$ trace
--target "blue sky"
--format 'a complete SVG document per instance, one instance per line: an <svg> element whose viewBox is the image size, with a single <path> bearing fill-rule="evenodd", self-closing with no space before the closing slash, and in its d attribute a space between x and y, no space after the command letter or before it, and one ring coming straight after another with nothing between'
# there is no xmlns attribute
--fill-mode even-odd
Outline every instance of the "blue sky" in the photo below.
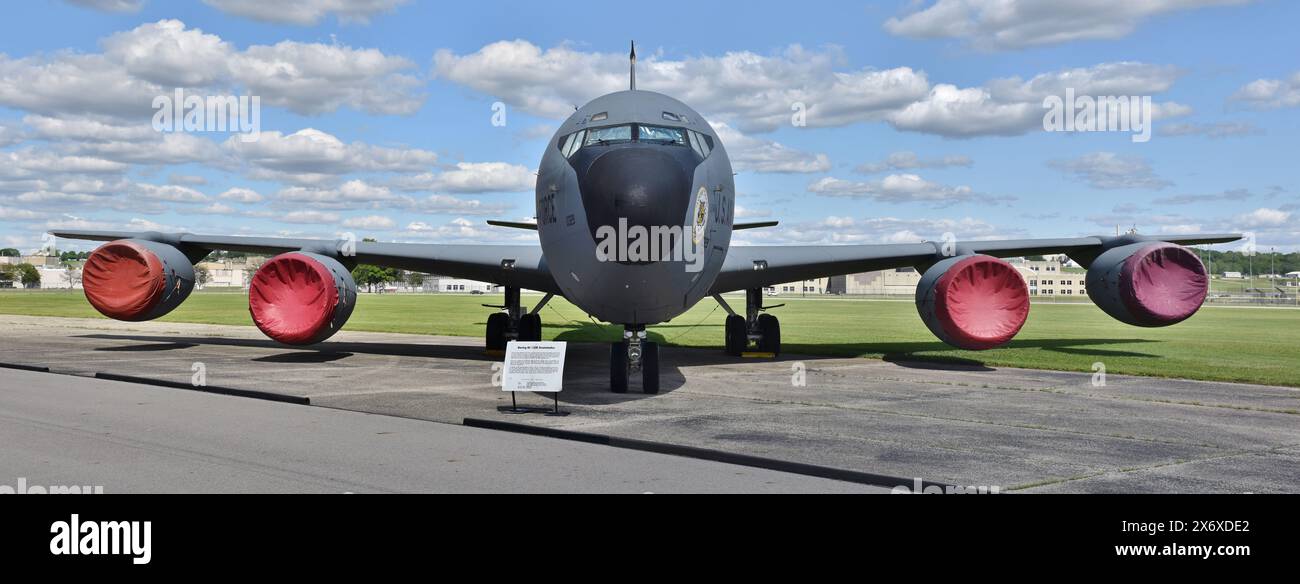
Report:
<svg viewBox="0 0 1300 584"><path fill-rule="evenodd" d="M681 98L715 123L735 162L742 217L780 219L781 228L743 233L742 243L867 243L938 239L947 231L961 238L1038 237L1113 233L1117 225L1147 233L1251 231L1261 248L1300 249L1300 193L1295 150L1300 131L1300 45L1292 28L1300 19L1298 3L1281 1L1193 0L777 2L731 3L660 2L650 11L613 3L442 3L389 0L250 1L47 0L11 6L0 31L0 245L34 249L49 228L172 229L212 233L334 237L344 231L393 241L528 241L532 235L485 227L484 219L532 217L531 174L553 129L572 106L625 84L627 41L638 40L641 87ZM150 101L181 86L198 95L260 95L263 135L251 146L226 134L163 135L152 131ZM1127 133L1048 133L1041 130L1042 99L1068 87L1086 95L1152 95L1158 117L1151 142L1134 144ZM790 105L798 100L809 108L806 128L789 124ZM507 125L492 126L492 103L507 103Z"/></svg>

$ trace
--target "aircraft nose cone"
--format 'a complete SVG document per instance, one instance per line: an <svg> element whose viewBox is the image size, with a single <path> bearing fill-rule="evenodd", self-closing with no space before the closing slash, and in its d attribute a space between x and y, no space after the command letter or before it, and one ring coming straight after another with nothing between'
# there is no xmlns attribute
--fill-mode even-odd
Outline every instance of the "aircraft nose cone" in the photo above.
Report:
<svg viewBox="0 0 1300 584"><path fill-rule="evenodd" d="M593 161L578 180L589 225L594 239L600 226L618 228L620 219L626 219L629 228L638 225L648 229L654 226L681 226L685 219L693 177L693 165L689 165L659 148L630 147L613 149L603 153Z"/></svg>

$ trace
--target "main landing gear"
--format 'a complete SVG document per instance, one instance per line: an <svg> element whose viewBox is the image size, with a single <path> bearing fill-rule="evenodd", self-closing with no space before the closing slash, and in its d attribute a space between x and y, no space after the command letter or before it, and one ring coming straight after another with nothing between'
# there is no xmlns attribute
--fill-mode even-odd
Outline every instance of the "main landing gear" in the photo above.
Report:
<svg viewBox="0 0 1300 584"><path fill-rule="evenodd" d="M485 340L486 349L490 351L504 351L511 340L524 341L540 341L542 331L539 311L549 302L553 295L549 294L530 312L525 312L521 306L519 288L506 287L504 294L505 303L501 305L482 305L486 307L504 310L490 315L487 321Z"/></svg>
<svg viewBox="0 0 1300 584"><path fill-rule="evenodd" d="M659 343L648 341L644 325L625 325L624 337L623 341L611 344L610 361L610 386L613 393L627 393L630 376L640 371L642 378L642 391L646 394L659 394Z"/></svg>
<svg viewBox="0 0 1300 584"><path fill-rule="evenodd" d="M747 289L746 294L746 315L742 316L734 312L719 295L714 297L729 314L725 322L725 352L732 356L741 356L748 348L752 340L756 351L779 355L781 350L780 327L778 319L772 315L763 312L784 305L762 306L762 289Z"/></svg>

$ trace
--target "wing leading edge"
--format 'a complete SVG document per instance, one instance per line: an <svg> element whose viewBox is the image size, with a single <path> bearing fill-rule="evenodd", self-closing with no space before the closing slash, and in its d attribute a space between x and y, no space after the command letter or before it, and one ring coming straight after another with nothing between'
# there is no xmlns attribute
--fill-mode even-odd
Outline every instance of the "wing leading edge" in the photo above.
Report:
<svg viewBox="0 0 1300 584"><path fill-rule="evenodd" d="M125 239L141 239L169 244L178 248L193 261L198 261L212 251L219 250L269 254L304 251L335 257L346 263L354 262L475 280L551 293L561 293L551 275L539 246L511 245L468 245L355 242L355 255L344 255L345 244L344 240L328 240L229 236L175 233L75 230L50 231L54 236L72 239L106 241Z"/></svg>
<svg viewBox="0 0 1300 584"><path fill-rule="evenodd" d="M726 261L709 294L715 294L739 290L759 288L782 283L871 271L908 267L913 267L923 270L945 256L942 242L927 243L830 246L734 246L730 248ZM1111 248L1133 243L1162 241L1182 245L1224 243L1242 239L1240 234L1203 234L1172 237L1151 237L1136 235L1040 239L972 241L954 244L948 255L983 254L1001 258L1065 253L1086 267L1101 253Z"/></svg>

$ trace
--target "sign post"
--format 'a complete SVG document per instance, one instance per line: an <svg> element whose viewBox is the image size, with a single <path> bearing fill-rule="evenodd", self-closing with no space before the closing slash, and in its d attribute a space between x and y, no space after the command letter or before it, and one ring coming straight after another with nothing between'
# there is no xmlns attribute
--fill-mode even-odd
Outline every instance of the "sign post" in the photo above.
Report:
<svg viewBox="0 0 1300 584"><path fill-rule="evenodd" d="M545 393L552 393L555 406L547 412L548 415L561 416L569 414L558 409L558 395L563 387L563 374L567 343L560 341L512 341L507 344L505 362L502 378L502 390L511 393L512 404L510 408L499 408L503 412L518 414L539 411L531 408L519 408L515 393L521 391Z"/></svg>

